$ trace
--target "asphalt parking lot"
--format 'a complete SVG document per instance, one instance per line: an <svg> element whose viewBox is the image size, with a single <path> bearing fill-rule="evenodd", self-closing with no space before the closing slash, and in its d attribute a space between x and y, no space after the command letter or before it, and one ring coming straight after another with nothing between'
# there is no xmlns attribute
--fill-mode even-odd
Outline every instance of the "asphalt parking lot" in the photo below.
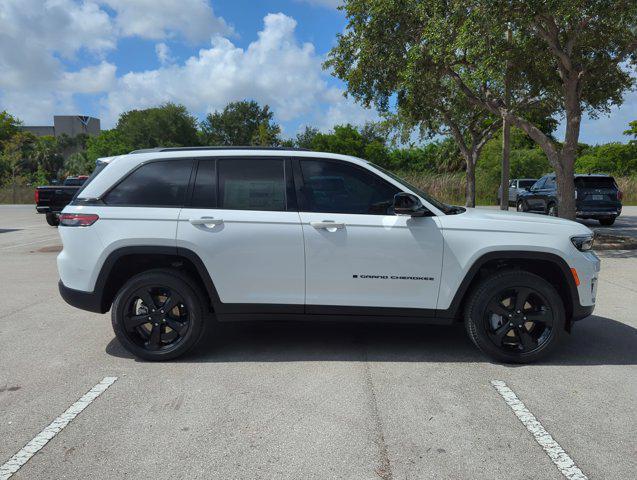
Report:
<svg viewBox="0 0 637 480"><path fill-rule="evenodd" d="M31 206L0 206L0 379L0 465L4 465L72 405L105 378L117 378L11 477L15 479L82 478L194 478L495 479L559 479L565 477L522 420L491 382L504 381L587 478L635 478L637 467L637 251L603 252L596 315L578 323L559 351L544 362L528 366L498 365L487 360L471 344L463 328L402 325L243 324L221 326L194 354L176 362L160 364L136 361L114 340L109 317L72 309L58 296L55 258L61 246L58 235ZM627 208L613 230L625 235L637 231L637 207Z"/></svg>

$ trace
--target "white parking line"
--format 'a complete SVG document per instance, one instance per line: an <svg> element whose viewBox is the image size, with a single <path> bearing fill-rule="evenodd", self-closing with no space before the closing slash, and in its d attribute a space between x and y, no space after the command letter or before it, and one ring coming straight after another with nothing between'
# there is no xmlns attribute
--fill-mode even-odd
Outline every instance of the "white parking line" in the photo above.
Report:
<svg viewBox="0 0 637 480"><path fill-rule="evenodd" d="M31 245L38 243L46 242L48 241L52 241L56 239L59 239L59 236L51 236L53 237L48 237L44 238L31 242L6 245L0 247L0 250L3 250L12 248L16 248L24 246Z"/></svg>
<svg viewBox="0 0 637 480"><path fill-rule="evenodd" d="M107 389L117 380L117 377L105 377L102 381L97 384L38 434L18 452L0 467L0 480L7 480L15 473L56 435L63 429L80 413Z"/></svg>
<svg viewBox="0 0 637 480"><path fill-rule="evenodd" d="M570 480L587 480L588 477L578 468L569 456L544 428L541 424L512 390L508 387L504 381L494 380L490 382L510 407L521 422L534 437L537 442L544 450L563 475Z"/></svg>

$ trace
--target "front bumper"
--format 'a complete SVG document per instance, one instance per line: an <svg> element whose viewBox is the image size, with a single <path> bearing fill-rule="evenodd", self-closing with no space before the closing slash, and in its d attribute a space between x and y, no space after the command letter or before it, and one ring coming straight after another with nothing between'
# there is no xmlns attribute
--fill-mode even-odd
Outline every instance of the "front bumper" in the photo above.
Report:
<svg viewBox="0 0 637 480"><path fill-rule="evenodd" d="M98 313L105 313L106 310L102 307L101 296L93 292L89 292L72 289L65 286L61 280L58 283L58 285L60 294L67 304L80 309Z"/></svg>

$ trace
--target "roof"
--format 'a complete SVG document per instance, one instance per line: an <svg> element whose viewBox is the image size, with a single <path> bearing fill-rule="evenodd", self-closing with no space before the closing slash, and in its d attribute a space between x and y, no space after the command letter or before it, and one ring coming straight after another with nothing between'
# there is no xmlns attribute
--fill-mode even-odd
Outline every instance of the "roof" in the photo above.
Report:
<svg viewBox="0 0 637 480"><path fill-rule="evenodd" d="M192 146L188 147L159 147L147 149L141 149L130 152L130 154L134 154L154 152L188 151L203 151L210 150L214 151L225 150L252 150L256 151L260 150L279 151L308 151L308 149L291 147L274 147L252 146Z"/></svg>

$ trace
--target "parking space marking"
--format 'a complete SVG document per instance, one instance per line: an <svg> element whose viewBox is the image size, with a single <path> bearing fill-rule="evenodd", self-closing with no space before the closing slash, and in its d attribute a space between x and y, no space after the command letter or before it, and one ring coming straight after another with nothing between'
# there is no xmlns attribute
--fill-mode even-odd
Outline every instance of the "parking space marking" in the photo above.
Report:
<svg viewBox="0 0 637 480"><path fill-rule="evenodd" d="M2 250L24 246L30 245L43 242L55 240L57 237L59 240L59 236L55 236L49 237L26 243L22 243L6 245L0 247L0 250Z"/></svg>
<svg viewBox="0 0 637 480"><path fill-rule="evenodd" d="M587 480L588 477L578 468L570 457L545 429L542 425L504 381L496 380L492 380L491 384L503 398L521 422L534 437L537 442L543 449L564 476L570 480Z"/></svg>
<svg viewBox="0 0 637 480"><path fill-rule="evenodd" d="M98 397L116 381L118 377L105 377L97 384L64 412L54 420L18 452L0 467L0 480L7 480L15 473L53 438Z"/></svg>

